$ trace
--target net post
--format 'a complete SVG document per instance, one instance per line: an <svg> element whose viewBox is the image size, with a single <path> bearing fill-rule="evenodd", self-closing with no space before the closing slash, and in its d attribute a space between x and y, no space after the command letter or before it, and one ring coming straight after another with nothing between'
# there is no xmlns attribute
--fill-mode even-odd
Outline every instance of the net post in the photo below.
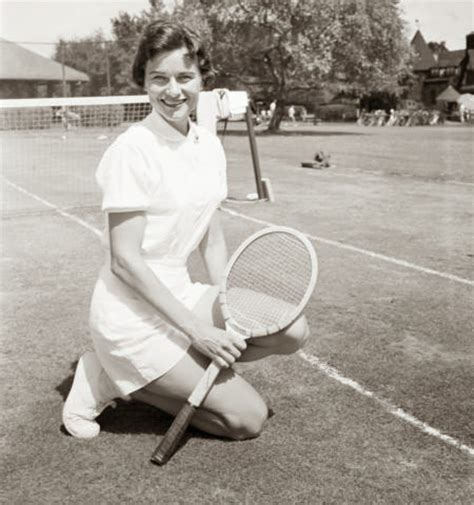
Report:
<svg viewBox="0 0 474 505"><path fill-rule="evenodd" d="M265 199L265 197L261 174L260 166L256 142L255 134L253 126L253 120L252 115L251 108L248 104L245 115L246 120L249 139L251 152L254 171L257 191L258 197L260 199Z"/></svg>

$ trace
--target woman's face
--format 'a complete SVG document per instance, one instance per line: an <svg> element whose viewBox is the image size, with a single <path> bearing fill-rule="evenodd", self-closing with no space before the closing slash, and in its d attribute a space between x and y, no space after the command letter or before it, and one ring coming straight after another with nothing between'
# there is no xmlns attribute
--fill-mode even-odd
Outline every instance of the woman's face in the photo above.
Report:
<svg viewBox="0 0 474 505"><path fill-rule="evenodd" d="M159 54L148 61L145 68L145 87L153 107L168 123L182 133L186 135L188 128L188 116L196 108L202 81L201 75L195 58L190 57L187 48L182 48Z"/></svg>

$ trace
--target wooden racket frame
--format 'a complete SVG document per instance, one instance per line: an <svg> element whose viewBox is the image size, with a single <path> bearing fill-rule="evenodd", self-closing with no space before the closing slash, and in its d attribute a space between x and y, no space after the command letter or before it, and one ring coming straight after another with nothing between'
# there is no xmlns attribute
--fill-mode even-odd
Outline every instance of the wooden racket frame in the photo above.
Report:
<svg viewBox="0 0 474 505"><path fill-rule="evenodd" d="M302 312L313 292L316 284L318 273L318 262L316 253L310 241L300 232L289 227L271 226L254 233L241 244L231 257L225 269L219 295L219 300L226 325L226 331L235 333L244 338L266 336L283 330L292 324ZM263 236L272 233L286 233L295 237L304 243L310 255L313 267L311 276L306 293L302 301L293 311L285 324L276 325L267 330L248 331L233 322L227 307L226 290L227 278L232 266L249 244ZM202 404L217 378L221 370L221 366L213 360L189 397L186 401L158 446L151 456L151 462L163 466L172 456L191 421L197 408Z"/></svg>

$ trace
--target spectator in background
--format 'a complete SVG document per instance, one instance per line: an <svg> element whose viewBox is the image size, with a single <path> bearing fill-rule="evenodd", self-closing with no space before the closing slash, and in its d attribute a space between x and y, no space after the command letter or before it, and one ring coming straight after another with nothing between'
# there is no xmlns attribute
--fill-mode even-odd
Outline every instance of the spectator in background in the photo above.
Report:
<svg viewBox="0 0 474 505"><path fill-rule="evenodd" d="M390 111L390 115L386 124L386 126L394 126L396 122L396 113L395 109L391 108Z"/></svg>
<svg viewBox="0 0 474 505"><path fill-rule="evenodd" d="M288 116L290 120L293 124L294 125L296 125L295 111L295 107L292 105L291 104L288 110Z"/></svg>
<svg viewBox="0 0 474 505"><path fill-rule="evenodd" d="M270 103L269 110L269 118L270 120L273 116L275 112L276 106L276 100L274 100Z"/></svg>

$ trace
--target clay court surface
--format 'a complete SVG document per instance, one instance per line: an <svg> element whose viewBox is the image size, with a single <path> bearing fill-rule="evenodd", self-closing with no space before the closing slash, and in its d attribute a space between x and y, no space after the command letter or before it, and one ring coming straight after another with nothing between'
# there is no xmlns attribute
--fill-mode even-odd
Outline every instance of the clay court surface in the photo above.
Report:
<svg viewBox="0 0 474 505"><path fill-rule="evenodd" d="M232 443L190 430L184 445L164 468L151 465L147 459L171 422L170 417L144 405L122 403L100 415L101 435L92 441L79 441L63 434L60 411L71 384L75 362L90 345L87 324L89 298L103 255L98 234L103 226L94 174L97 159L116 133L100 139L99 132L71 132L65 140L58 131L2 133L3 162L2 277L2 450L1 477L4 503L15 504L319 504L472 503L474 491L473 358L473 207L474 177L472 168L474 129L453 124L439 127L379 128L340 124L285 126L281 134L269 135L258 129L257 141L263 175L271 180L275 202L248 202L245 195L255 191L249 145L242 123L232 123L223 139L228 158L229 200L223 205L223 218L230 251L251 233L269 224L292 226L308 235L317 250L320 268L319 283L306 312L312 331L311 343L299 354L236 367L260 391L275 412L259 439ZM310 160L318 149L330 154L334 166L321 170L300 168L301 161ZM190 265L196 279L205 279L200 259L193 257ZM31 161L15 165L18 153Z"/></svg>

